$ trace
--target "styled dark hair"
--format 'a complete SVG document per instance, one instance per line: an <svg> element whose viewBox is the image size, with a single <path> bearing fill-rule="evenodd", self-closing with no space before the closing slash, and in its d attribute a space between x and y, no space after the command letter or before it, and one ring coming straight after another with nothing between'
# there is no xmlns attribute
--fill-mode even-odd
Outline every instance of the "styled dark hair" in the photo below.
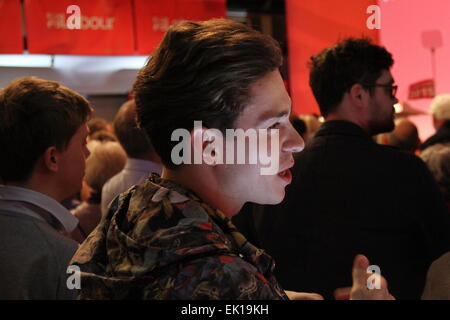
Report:
<svg viewBox="0 0 450 320"><path fill-rule="evenodd" d="M144 130L138 127L137 122L136 105L134 100L129 100L121 106L113 121L114 131L120 143L130 158L141 158L150 152L154 151L149 139Z"/></svg>
<svg viewBox="0 0 450 320"><path fill-rule="evenodd" d="M0 158L0 178L3 183L12 182L25 182L31 174L37 160L49 146L55 146L58 150L63 151L67 148L71 139L81 125L86 122L92 111L90 104L87 100L77 93L61 85L57 82L44 80L32 77L26 77L14 81L0 91L0 149L2 154Z"/></svg>
<svg viewBox="0 0 450 320"><path fill-rule="evenodd" d="M170 156L172 148L177 143L171 141L171 134L175 129L182 128L191 131L195 120L201 120L203 125L208 128L215 128L223 131L227 128L232 128L236 119L247 103L250 86L268 73L280 67L282 63L282 55L278 43L270 37L232 20L216 19L202 22L183 22L170 28L147 64L138 74L134 87L139 125L145 129L155 149L166 167L175 168Z"/></svg>
<svg viewBox="0 0 450 320"><path fill-rule="evenodd" d="M345 93L349 91L354 84L359 83L363 85L374 84L376 80L380 77L383 70L389 70L394 62L391 55L385 48L372 44L370 39L360 39L350 38L340 42L333 47L324 50L310 59L310 86L317 101L322 115L326 116L336 108L341 102ZM372 92L372 88L366 87Z"/></svg>

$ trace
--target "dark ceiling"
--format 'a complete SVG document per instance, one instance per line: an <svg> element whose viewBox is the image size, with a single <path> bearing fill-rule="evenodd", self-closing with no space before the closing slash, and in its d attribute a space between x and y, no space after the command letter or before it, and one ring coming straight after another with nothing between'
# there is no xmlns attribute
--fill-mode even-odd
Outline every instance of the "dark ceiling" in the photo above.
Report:
<svg viewBox="0 0 450 320"><path fill-rule="evenodd" d="M285 14L285 0L227 0L227 8L230 10L240 10L244 9L250 12L268 13Z"/></svg>

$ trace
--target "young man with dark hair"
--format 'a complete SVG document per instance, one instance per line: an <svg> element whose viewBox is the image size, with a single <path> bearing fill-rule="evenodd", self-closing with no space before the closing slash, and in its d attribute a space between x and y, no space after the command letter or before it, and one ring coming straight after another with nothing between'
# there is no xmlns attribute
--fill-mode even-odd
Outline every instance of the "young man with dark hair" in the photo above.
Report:
<svg viewBox="0 0 450 320"><path fill-rule="evenodd" d="M239 23L228 20L212 20L203 22L184 22L170 29L146 66L139 73L134 87L140 125L145 129L164 165L162 177L155 175L115 199L101 225L80 248L72 261L82 269L81 298L188 299L288 299L286 294L273 275L274 262L268 254L249 243L229 220L248 201L266 204L276 204L283 200L286 186L292 180L289 169L294 164L293 153L301 151L304 143L289 121L291 103L278 69L282 62L279 46L273 39ZM355 282L353 297L390 297L384 283L382 291L367 293L363 286L367 277L360 274L366 264L360 256L356 262L363 262L355 270ZM289 298L321 299L319 295L289 292ZM179 137L189 135L179 158ZM265 169L274 162L278 163L268 173ZM270 159L262 157L269 146ZM242 146L242 136L248 146ZM258 161L251 163L255 155Z"/></svg>
<svg viewBox="0 0 450 320"><path fill-rule="evenodd" d="M438 189L424 163L413 155L404 153L390 147L377 145L371 136L394 129L394 105L397 101L396 94L397 87L390 71L393 61L390 53L366 39L347 39L311 58L310 84L325 121L308 146L296 159L293 182L287 191L286 199L279 206L251 207L249 220L257 222L256 233L248 237L273 255L277 261L277 277L282 284L296 290L317 292L331 299L336 288L350 286L352 279L347 270L355 253L364 253L389 281L389 290L398 299L419 299L424 285L426 272L432 261L450 249L450 217ZM275 233L277 237L266 237Z"/></svg>
<svg viewBox="0 0 450 320"><path fill-rule="evenodd" d="M88 101L75 92L55 82L30 77L16 80L0 91L0 148L2 152L0 159L0 206L0 241L3 245L0 249L0 299L62 299L71 298L74 292L67 287L66 282L68 263L77 249L76 243L61 234L73 231L79 221L58 202L80 191L85 165L85 160L89 153L86 147L87 129L86 122L92 110Z"/></svg>

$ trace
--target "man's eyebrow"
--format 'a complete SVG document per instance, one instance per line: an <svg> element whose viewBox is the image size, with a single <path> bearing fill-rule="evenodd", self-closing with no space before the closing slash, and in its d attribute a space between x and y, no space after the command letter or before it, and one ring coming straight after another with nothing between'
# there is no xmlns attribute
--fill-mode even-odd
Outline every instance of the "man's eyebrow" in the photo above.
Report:
<svg viewBox="0 0 450 320"><path fill-rule="evenodd" d="M285 110L282 111L275 115L270 112L268 112L264 114L258 119L258 123L262 123L273 119L282 118L288 116L290 116L289 115L291 111L291 107L289 107L289 111Z"/></svg>

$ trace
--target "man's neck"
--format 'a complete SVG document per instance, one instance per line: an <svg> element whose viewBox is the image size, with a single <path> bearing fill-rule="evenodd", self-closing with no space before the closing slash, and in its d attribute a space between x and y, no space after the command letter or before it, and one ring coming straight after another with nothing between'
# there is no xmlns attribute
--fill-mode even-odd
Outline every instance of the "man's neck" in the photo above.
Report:
<svg viewBox="0 0 450 320"><path fill-rule="evenodd" d="M172 181L192 191L206 203L215 208L220 210L229 218L237 214L243 206L243 202L242 204L235 203L228 198L224 196L221 190L220 185L213 175L199 170L191 170L192 168L188 170L179 167L177 170L171 170L163 167L162 178Z"/></svg>
<svg viewBox="0 0 450 320"><path fill-rule="evenodd" d="M47 175L42 174L34 172L26 181L20 182L10 182L6 184L8 185L15 186L23 188L32 190L43 194L59 202L65 199L64 194L61 193L65 191L57 187L52 183L53 179Z"/></svg>
<svg viewBox="0 0 450 320"><path fill-rule="evenodd" d="M161 161L158 155L157 155L154 153L150 152L136 157L132 157L128 156L128 158L132 158L134 159L150 161L154 163L161 163Z"/></svg>
<svg viewBox="0 0 450 320"><path fill-rule="evenodd" d="M335 120L347 121L357 125L358 126L368 134L371 135L371 133L366 124L361 121L355 117L350 115L343 114L337 113L333 113L325 117L326 122L330 121Z"/></svg>
<svg viewBox="0 0 450 320"><path fill-rule="evenodd" d="M18 187L35 191L45 195L59 202L60 202L64 199L57 199L55 195L50 189L45 187L46 186L38 185L34 184L29 181L25 182L12 182L4 184L7 185Z"/></svg>

